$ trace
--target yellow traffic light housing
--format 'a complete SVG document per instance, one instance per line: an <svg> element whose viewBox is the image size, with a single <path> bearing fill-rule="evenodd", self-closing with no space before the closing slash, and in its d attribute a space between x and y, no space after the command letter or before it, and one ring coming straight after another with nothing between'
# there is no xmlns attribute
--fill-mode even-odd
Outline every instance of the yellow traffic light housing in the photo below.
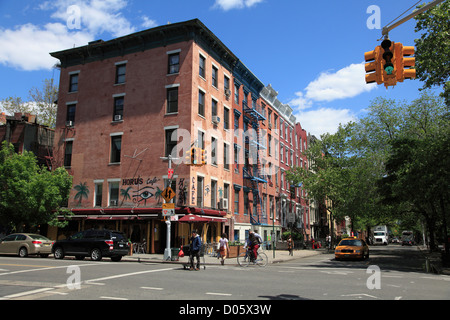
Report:
<svg viewBox="0 0 450 320"><path fill-rule="evenodd" d="M186 155L187 165L197 165L198 163L199 156L198 151L196 147L191 147L187 152L186 150L187 157Z"/></svg>
<svg viewBox="0 0 450 320"><path fill-rule="evenodd" d="M201 158L200 163L202 165L206 165L206 161L207 157L206 154L206 150L202 149L200 149L201 153L200 151Z"/></svg>
<svg viewBox="0 0 450 320"><path fill-rule="evenodd" d="M374 51L365 52L365 62L366 60L365 69L366 73L365 80L367 84L373 83L382 84L383 82L383 76L381 66L381 47L377 46Z"/></svg>
<svg viewBox="0 0 450 320"><path fill-rule="evenodd" d="M395 46L396 65L397 81L402 82L406 79L414 79L416 76L416 71L413 67L415 66L415 57L411 57L415 52L414 46L404 46L400 43L396 43Z"/></svg>
<svg viewBox="0 0 450 320"><path fill-rule="evenodd" d="M396 57L394 53L395 44L388 39L384 39L381 45L383 72L383 82L386 87L391 86L395 86L397 83L397 78L396 61Z"/></svg>

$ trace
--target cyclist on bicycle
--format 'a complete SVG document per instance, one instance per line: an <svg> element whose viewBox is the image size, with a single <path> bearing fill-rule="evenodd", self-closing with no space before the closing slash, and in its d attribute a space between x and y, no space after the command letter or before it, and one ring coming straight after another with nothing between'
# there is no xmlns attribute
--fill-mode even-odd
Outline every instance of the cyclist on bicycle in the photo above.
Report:
<svg viewBox="0 0 450 320"><path fill-rule="evenodd" d="M251 259L252 262L254 262L257 257L257 252L259 248L261 243L262 243L262 239L260 235L254 231L250 230L249 233L249 237L247 243L247 244L249 247L249 251L252 252Z"/></svg>

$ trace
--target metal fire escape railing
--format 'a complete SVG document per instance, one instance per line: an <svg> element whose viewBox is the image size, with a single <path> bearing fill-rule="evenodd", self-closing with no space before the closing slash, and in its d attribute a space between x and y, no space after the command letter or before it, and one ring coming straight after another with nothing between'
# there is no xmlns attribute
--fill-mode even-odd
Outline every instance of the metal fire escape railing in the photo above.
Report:
<svg viewBox="0 0 450 320"><path fill-rule="evenodd" d="M263 199L260 190L260 184L267 183L264 173L261 168L261 161L259 151L267 149L262 141L263 137L260 133L260 122L266 120L266 118L261 106L255 103L251 108L248 106L246 101L243 101L244 112L250 120L250 123L254 130L253 134L249 135L246 135L245 142L253 150L252 154L256 156L256 163L252 165L247 164L243 170L243 177L251 182L254 201L254 207L251 211L250 217L252 225L256 225L267 224L267 214L263 214Z"/></svg>

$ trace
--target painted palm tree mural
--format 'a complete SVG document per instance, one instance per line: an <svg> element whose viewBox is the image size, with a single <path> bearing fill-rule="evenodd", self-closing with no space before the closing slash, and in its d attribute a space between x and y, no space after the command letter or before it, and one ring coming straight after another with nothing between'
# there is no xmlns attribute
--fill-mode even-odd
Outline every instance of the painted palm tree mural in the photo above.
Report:
<svg viewBox="0 0 450 320"><path fill-rule="evenodd" d="M131 200L130 192L133 188L131 187L129 187L125 189L121 189L120 191L122 198L123 196L122 203L122 204L128 200L132 201Z"/></svg>
<svg viewBox="0 0 450 320"><path fill-rule="evenodd" d="M82 199L84 198L88 199L89 193L90 192L86 182L82 183L81 183L75 186L74 187L74 188L77 192L74 198L75 200L79 200L79 201L78 205L81 206Z"/></svg>

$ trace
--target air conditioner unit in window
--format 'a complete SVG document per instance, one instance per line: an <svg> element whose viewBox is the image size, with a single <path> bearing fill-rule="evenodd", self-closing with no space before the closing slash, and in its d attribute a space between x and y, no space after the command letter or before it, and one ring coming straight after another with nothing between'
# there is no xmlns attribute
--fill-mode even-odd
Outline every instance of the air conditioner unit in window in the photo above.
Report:
<svg viewBox="0 0 450 320"><path fill-rule="evenodd" d="M228 210L228 199L224 198L221 198L219 202L219 209L222 210Z"/></svg>
<svg viewBox="0 0 450 320"><path fill-rule="evenodd" d="M110 206L113 207L113 206L117 206L118 201L116 200L111 200L110 202Z"/></svg>
<svg viewBox="0 0 450 320"><path fill-rule="evenodd" d="M215 124L219 124L220 122L220 117L216 116L213 116L212 118L212 122Z"/></svg>
<svg viewBox="0 0 450 320"><path fill-rule="evenodd" d="M226 98L229 98L231 95L231 90L229 89L225 89L225 94Z"/></svg>
<svg viewBox="0 0 450 320"><path fill-rule="evenodd" d="M66 127L73 127L73 121L66 121Z"/></svg>
<svg viewBox="0 0 450 320"><path fill-rule="evenodd" d="M121 121L123 117L121 116L123 115L115 115L114 117L114 121Z"/></svg>

